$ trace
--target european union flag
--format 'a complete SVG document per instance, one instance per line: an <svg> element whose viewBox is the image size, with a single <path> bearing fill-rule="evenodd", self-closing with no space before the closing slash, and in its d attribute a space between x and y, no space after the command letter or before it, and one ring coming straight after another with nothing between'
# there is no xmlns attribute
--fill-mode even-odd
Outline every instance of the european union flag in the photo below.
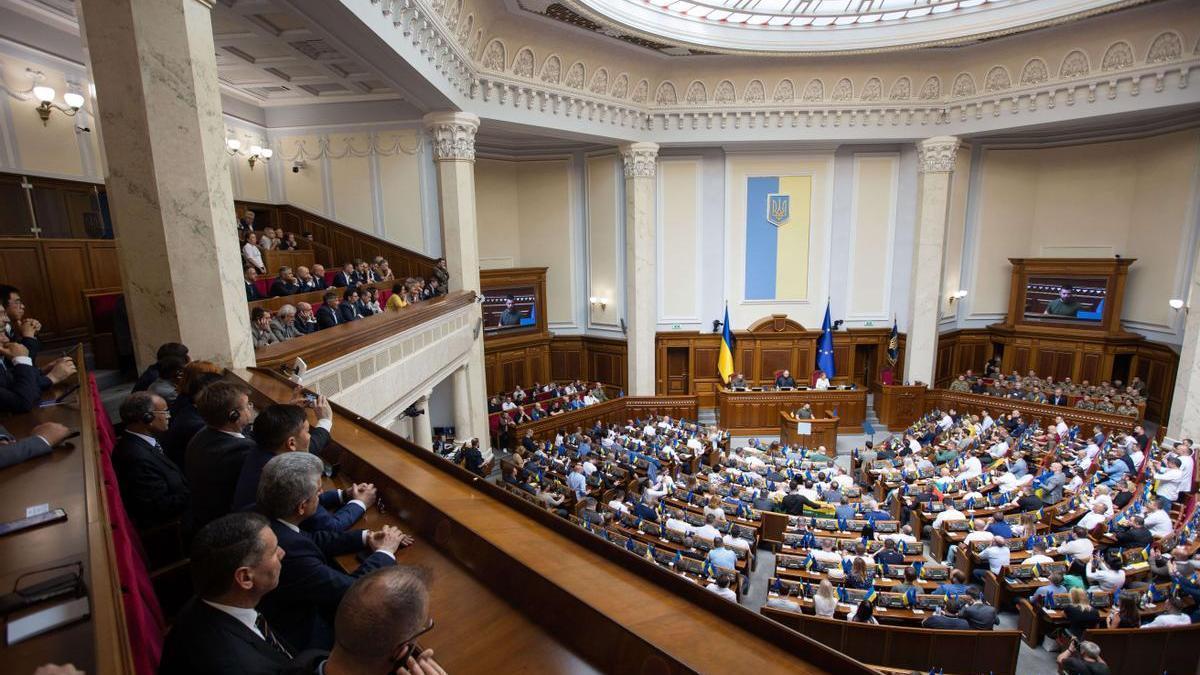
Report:
<svg viewBox="0 0 1200 675"><path fill-rule="evenodd" d="M829 301L827 301L827 306L822 327L822 334L818 344L818 352L816 365L819 370L823 371L828 379L832 380L835 374L831 314Z"/></svg>

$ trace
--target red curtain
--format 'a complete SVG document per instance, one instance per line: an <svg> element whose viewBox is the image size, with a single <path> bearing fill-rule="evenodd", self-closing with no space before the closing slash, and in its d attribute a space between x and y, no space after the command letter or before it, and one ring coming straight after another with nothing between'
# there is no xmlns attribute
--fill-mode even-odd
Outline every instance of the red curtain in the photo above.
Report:
<svg viewBox="0 0 1200 675"><path fill-rule="evenodd" d="M135 668L138 675L155 675L161 656L165 621L151 582L139 538L124 508L111 458L116 440L111 422L102 404L94 377L89 374L88 379L96 418L97 436L101 452L101 467L117 566L121 587L124 609Z"/></svg>

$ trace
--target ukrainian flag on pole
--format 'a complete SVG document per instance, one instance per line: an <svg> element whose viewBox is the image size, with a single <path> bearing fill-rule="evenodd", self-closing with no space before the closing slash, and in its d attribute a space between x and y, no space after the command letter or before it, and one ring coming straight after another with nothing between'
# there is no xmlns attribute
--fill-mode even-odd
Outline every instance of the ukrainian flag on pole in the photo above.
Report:
<svg viewBox="0 0 1200 675"><path fill-rule="evenodd" d="M728 383L734 371L733 358L733 348L734 340L730 326L728 310L726 305L724 319L722 337L718 358L717 369L724 383Z"/></svg>

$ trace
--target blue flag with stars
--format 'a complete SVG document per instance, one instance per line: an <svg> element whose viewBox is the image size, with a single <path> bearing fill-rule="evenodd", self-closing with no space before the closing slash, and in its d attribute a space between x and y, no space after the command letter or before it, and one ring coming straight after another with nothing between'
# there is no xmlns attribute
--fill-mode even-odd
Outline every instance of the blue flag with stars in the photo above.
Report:
<svg viewBox="0 0 1200 675"><path fill-rule="evenodd" d="M826 378L832 380L835 375L835 370L833 346L832 325L830 309L830 305L827 300L827 306L822 327L822 334L818 344L816 367L825 373Z"/></svg>

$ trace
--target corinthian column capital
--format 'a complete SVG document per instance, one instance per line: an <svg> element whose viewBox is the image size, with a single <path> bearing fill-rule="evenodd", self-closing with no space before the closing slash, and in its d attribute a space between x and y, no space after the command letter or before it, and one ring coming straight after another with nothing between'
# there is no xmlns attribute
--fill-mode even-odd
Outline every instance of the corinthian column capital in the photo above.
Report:
<svg viewBox="0 0 1200 675"><path fill-rule="evenodd" d="M423 119L426 128L433 138L434 160L439 161L475 161L475 137L480 121L478 116L470 113L454 112L436 112L425 115Z"/></svg>
<svg viewBox="0 0 1200 675"><path fill-rule="evenodd" d="M956 156L960 143L960 139L952 136L939 136L922 140L917 144L919 155L919 173L949 173L953 172Z"/></svg>
<svg viewBox="0 0 1200 675"><path fill-rule="evenodd" d="M659 148L658 144L650 142L637 142L619 146L624 165L624 174L626 178L651 177L656 176L656 161Z"/></svg>

